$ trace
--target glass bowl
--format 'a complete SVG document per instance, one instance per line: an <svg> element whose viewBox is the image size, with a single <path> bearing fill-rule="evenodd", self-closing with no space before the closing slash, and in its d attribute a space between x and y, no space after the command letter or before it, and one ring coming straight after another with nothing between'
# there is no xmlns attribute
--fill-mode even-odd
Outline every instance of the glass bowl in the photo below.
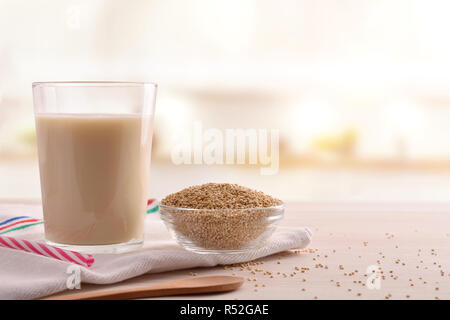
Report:
<svg viewBox="0 0 450 320"><path fill-rule="evenodd" d="M282 219L284 212L284 204L276 206L260 208L230 209L203 209L181 208L167 206L160 204L160 215L174 238L181 246L190 251L207 254L242 253L252 249L262 247L275 230L278 222Z"/></svg>

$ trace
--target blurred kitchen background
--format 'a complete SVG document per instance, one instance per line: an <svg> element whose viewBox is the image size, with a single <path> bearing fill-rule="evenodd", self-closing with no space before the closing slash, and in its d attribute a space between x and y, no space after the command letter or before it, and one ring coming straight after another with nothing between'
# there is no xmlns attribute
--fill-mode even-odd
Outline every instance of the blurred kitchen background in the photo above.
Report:
<svg viewBox="0 0 450 320"><path fill-rule="evenodd" d="M40 191L35 139L31 85L33 81L103 80L150 81L159 83L152 163L151 195L159 198L186 186L211 181L228 181L263 190L286 200L317 201L450 201L450 18L450 2L431 0L164 0L0 0L0 198L40 198ZM260 176L259 166L237 165L232 166L174 165L170 159L170 150L174 142L173 133L183 128L187 130L194 120L201 120L204 128L272 128L280 130L280 169L278 175Z"/></svg>

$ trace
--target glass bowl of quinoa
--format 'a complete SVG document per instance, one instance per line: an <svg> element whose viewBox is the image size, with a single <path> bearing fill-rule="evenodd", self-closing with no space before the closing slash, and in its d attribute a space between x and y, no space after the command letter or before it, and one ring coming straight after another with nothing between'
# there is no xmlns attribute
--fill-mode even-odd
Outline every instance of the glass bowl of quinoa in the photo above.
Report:
<svg viewBox="0 0 450 320"><path fill-rule="evenodd" d="M209 183L201 185L189 187L167 196L160 202L160 216L177 242L186 249L193 252L209 254L240 253L263 246L275 230L277 223L282 219L284 212L284 205L282 201L271 196L236 184L220 183Z"/></svg>

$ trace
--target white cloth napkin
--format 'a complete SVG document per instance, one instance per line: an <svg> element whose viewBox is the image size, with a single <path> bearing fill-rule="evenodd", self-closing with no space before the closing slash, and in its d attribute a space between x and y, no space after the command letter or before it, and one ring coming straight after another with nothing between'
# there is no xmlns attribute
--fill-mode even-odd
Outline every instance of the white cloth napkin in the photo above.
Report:
<svg viewBox="0 0 450 320"><path fill-rule="evenodd" d="M148 273L157 273L181 269L200 267L208 267L245 262L287 250L304 248L310 243L312 234L308 228L293 228L279 227L265 247L244 254L222 255L197 254L184 250L173 240L157 214L150 214L146 219L146 228L145 243L143 248L133 252L118 254L94 254L95 262L90 268L81 267L81 283L110 284ZM67 289L67 280L70 275L67 271L70 263L57 260L34 254L6 248L0 248L0 299L34 299L54 294ZM0 221L17 216L28 216L42 218L42 208L38 205L12 204L1 204L0 209ZM37 225L24 229L11 232L4 235L22 239L39 241L43 239L43 225Z"/></svg>

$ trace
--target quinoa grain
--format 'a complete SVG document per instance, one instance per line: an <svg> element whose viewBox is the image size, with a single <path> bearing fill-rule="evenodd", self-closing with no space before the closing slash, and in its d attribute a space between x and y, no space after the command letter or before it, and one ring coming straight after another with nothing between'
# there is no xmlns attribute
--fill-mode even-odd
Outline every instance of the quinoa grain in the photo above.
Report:
<svg viewBox="0 0 450 320"><path fill-rule="evenodd" d="M271 209L270 207L282 205L282 201L260 192L234 184L220 183L208 183L202 185L189 187L165 197L161 202L162 206L173 207L164 209L172 214L173 220L173 228L182 236L188 239L198 246L208 249L229 250L242 248L263 234L270 223L267 218L279 209ZM175 210L180 209L198 209L196 210Z"/></svg>

